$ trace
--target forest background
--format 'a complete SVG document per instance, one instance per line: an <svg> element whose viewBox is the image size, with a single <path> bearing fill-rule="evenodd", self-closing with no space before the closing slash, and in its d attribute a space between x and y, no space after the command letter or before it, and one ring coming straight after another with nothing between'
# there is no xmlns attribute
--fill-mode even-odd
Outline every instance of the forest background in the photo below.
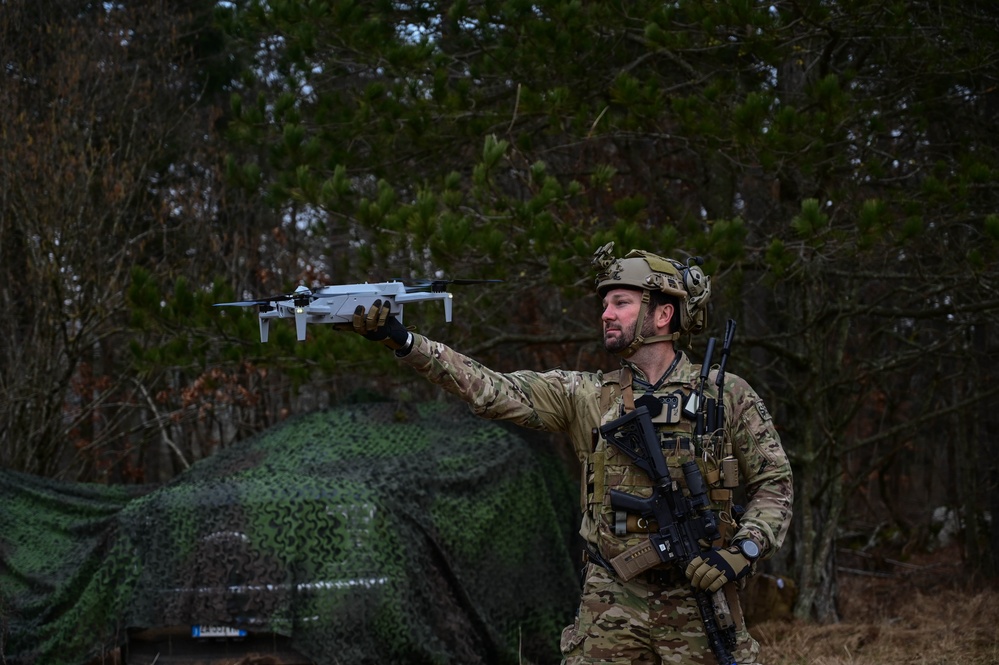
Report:
<svg viewBox="0 0 999 665"><path fill-rule="evenodd" d="M793 530L776 564L798 582L800 619L836 620L837 569L844 552L868 552L887 544L903 556L931 547L937 508L958 517L960 564L970 577L996 578L999 539L988 518L999 513L999 412L996 408L999 230L999 6L989 0L829 0L625 2L462 0L439 2L269 0L98 3L76 0L6 0L0 11L0 465L40 475L99 483L164 482L205 456L286 418L371 393L402 400L427 399L426 385L362 338L314 325L307 343L295 343L292 326L274 326L269 344L259 344L255 312L211 307L215 303L328 284L435 277L503 279L502 285L455 287L455 322L446 325L436 304L407 307L407 323L497 369L611 369L617 362L600 348L591 256L606 241L680 258L703 255L713 286L708 334L719 336L728 317L739 321L729 370L748 378L766 399L793 463L796 491ZM699 360L706 336L690 340L689 353Z"/></svg>

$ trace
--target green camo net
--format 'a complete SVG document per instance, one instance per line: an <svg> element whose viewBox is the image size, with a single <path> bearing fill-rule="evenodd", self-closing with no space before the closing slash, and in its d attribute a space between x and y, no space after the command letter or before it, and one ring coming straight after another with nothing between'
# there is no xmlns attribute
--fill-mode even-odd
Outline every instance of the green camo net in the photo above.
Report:
<svg viewBox="0 0 999 665"><path fill-rule="evenodd" d="M70 484L0 470L0 663L77 663L103 658L126 643L126 635L135 629L210 624L290 637L293 648L317 663L557 663L559 630L570 621L579 595L573 544L577 519L576 490L549 443L534 442L505 427L473 417L463 405L432 404L413 406L378 403L349 406L297 418L198 463L166 486L133 488Z"/></svg>

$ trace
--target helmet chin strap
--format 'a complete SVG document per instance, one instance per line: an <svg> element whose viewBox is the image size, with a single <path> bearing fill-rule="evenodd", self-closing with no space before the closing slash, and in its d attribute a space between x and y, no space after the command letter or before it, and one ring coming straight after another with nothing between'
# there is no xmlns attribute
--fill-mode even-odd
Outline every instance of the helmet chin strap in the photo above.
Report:
<svg viewBox="0 0 999 665"><path fill-rule="evenodd" d="M675 341L680 337L680 333L676 332L664 335L657 335L646 338L642 336L641 329L647 316L650 299L650 292L643 289L641 303L635 325L635 335L631 344L618 353L625 358L630 358L642 345L668 341Z"/></svg>

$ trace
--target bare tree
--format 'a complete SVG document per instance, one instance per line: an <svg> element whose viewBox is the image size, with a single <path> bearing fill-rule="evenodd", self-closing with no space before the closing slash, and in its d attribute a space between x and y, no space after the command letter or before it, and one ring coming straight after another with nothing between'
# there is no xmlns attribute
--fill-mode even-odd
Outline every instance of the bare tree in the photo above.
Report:
<svg viewBox="0 0 999 665"><path fill-rule="evenodd" d="M137 394L128 367L126 294L134 267L144 265L163 275L174 274L185 260L200 258L189 250L201 244L198 219L212 216L211 155L199 150L195 128L209 121L194 74L194 48L185 30L197 23L192 13L179 4L170 9L160 3L132 3L126 6L63 2L12 2L0 14L3 72L0 147L0 264L4 273L0 307L11 315L3 317L0 348L0 455L7 466L41 474L70 473L98 479L113 469L117 477L129 476L131 410L147 407ZM191 179L184 164L200 164L204 172ZM212 259L207 252L199 252L203 270Z"/></svg>

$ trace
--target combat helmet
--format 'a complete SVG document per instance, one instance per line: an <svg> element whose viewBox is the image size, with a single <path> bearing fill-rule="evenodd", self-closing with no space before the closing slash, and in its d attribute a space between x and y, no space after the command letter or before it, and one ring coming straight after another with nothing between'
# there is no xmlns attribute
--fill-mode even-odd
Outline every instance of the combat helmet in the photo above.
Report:
<svg viewBox="0 0 999 665"><path fill-rule="evenodd" d="M710 296L710 278L700 268L702 261L699 257L692 257L685 263L663 257L641 250L632 250L623 258L614 258L613 253L614 242L609 242L594 253L593 263L597 269L596 286L601 298L613 288L632 288L642 291L642 302L637 321L634 342L621 353L626 357L633 354L641 345L655 342L676 340L683 334L695 334L703 330L706 323L706 306ZM667 335L661 335L645 338L641 336L640 329L648 308L651 292L662 292L677 298L679 302L680 328Z"/></svg>

